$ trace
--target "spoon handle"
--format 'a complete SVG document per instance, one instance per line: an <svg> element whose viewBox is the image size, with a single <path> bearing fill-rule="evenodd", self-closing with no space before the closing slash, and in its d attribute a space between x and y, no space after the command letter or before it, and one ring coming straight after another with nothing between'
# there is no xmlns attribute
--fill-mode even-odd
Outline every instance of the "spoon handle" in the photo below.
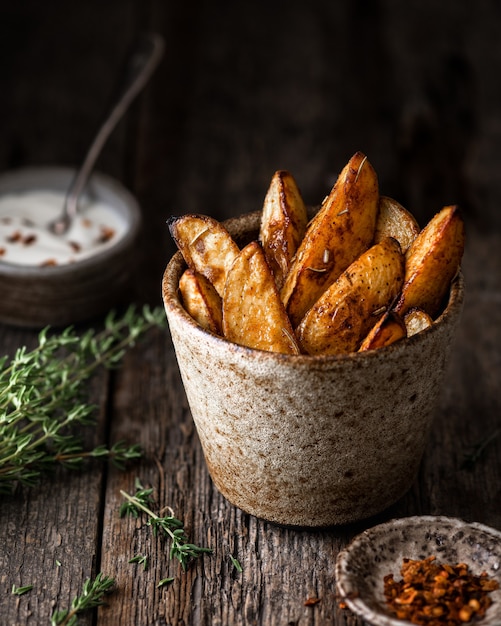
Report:
<svg viewBox="0 0 501 626"><path fill-rule="evenodd" d="M78 200L89 178L99 154L111 133L134 99L145 86L162 57L164 48L164 41L159 35L153 34L141 36L128 59L122 79L117 88L117 94L113 104L93 140L80 167L72 181L65 199L62 216L50 225L52 230L58 234L64 234L78 211Z"/></svg>

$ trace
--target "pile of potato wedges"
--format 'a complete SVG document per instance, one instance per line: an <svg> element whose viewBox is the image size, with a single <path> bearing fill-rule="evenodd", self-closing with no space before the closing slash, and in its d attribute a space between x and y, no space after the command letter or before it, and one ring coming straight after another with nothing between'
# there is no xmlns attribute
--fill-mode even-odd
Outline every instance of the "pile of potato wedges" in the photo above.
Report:
<svg viewBox="0 0 501 626"><path fill-rule="evenodd" d="M446 303L452 280L459 271L465 243L464 223L457 206L445 206L421 230L414 216L396 201L380 194L376 172L365 155L358 151L344 167L332 189L311 220L295 179L288 171L277 171L273 176L264 201L259 233L256 239L240 249L223 224L208 216L192 214L169 218L169 230L187 265L178 285L185 310L205 329L235 343L251 348L288 354L328 355L377 349L414 334L432 325Z"/></svg>

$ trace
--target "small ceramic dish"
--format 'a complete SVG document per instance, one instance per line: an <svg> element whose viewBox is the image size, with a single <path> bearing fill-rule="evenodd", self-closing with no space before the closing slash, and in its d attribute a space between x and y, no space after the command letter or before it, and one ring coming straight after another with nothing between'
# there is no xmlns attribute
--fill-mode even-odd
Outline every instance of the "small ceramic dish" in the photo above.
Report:
<svg viewBox="0 0 501 626"><path fill-rule="evenodd" d="M500 583L500 589L490 593L492 603L482 620L475 621L475 626L492 626L501 624L501 532L478 523L468 523L463 520L441 516L418 516L393 520L371 528L358 535L338 556L336 563L336 583L338 595L351 611L375 626L404 626L407 622L392 616L385 603L384 594L384 576L392 573L396 581L401 579L400 569L404 558L420 560L433 555L444 564L466 563L472 574L479 575L483 572Z"/></svg>
<svg viewBox="0 0 501 626"><path fill-rule="evenodd" d="M23 327L40 328L47 325L58 327L84 321L100 315L125 301L128 290L133 258L132 252L141 224L140 208L134 197L117 181L102 174L93 173L85 191L87 197L106 205L115 213L123 228L123 233L114 241L88 256L68 263L50 266L9 263L6 256L0 260L0 322ZM59 167L35 167L6 172L0 175L0 197L40 190L65 194L74 175L74 169Z"/></svg>

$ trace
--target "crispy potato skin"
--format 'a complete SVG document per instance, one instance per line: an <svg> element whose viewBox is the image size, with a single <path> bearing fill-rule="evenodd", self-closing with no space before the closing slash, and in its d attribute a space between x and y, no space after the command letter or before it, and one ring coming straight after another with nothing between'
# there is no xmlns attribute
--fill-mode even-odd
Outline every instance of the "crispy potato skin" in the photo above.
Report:
<svg viewBox="0 0 501 626"><path fill-rule="evenodd" d="M395 200L386 196L381 196L379 200L379 205L374 238L374 243L378 243L388 236L395 238L400 244L403 253L405 253L414 240L420 232L420 228L414 216Z"/></svg>
<svg viewBox="0 0 501 626"><path fill-rule="evenodd" d="M211 283L202 275L188 268L181 276L179 284L179 288L184 308L197 323L205 329L222 336L222 303L221 298Z"/></svg>
<svg viewBox="0 0 501 626"><path fill-rule="evenodd" d="M406 273L401 295L394 310L403 315L412 308L421 308L434 318L439 312L452 280L459 270L465 243L464 223L457 206L446 206L430 220L413 242L406 253Z"/></svg>
<svg viewBox="0 0 501 626"><path fill-rule="evenodd" d="M293 326L297 325L307 311L334 280L362 253L370 246L374 236L379 196L377 176L372 166L363 153L357 152L343 169L329 195L324 202L319 212L310 223L295 256L281 292L281 296Z"/></svg>
<svg viewBox="0 0 501 626"><path fill-rule="evenodd" d="M381 348L389 345L407 336L406 327L401 317L388 310L378 321L369 332L365 339L363 340L359 349L359 352Z"/></svg>
<svg viewBox="0 0 501 626"><path fill-rule="evenodd" d="M213 285L220 296L223 294L226 277L228 271L239 252L239 248L223 225L215 219L202 215L189 214L179 217L174 217L169 220L168 225L171 235L182 254L189 268L203 275Z"/></svg>
<svg viewBox="0 0 501 626"><path fill-rule="evenodd" d="M373 246L349 266L347 270L327 289L305 316L296 330L300 347L303 352L310 354L335 354L355 352L373 325L392 303L400 291L404 276L404 258L398 242L392 238L388 238Z"/></svg>
<svg viewBox="0 0 501 626"><path fill-rule="evenodd" d="M252 348L289 354L298 354L299 350L293 330L282 303L271 271L267 263L263 249L256 240L244 247L237 257L228 273L223 299L223 331L225 338L232 342Z"/></svg>
<svg viewBox="0 0 501 626"><path fill-rule="evenodd" d="M274 173L265 197L258 236L241 251L223 224L206 215L192 214L171 218L168 223L170 232L189 267L180 279L179 292L186 310L202 327L235 343L252 348L289 354L338 354L377 349L414 334L432 325L445 306L451 282L459 270L465 244L464 224L457 206L444 206L421 231L415 217L393 198L379 195L377 175L364 154L356 152L344 167L331 191L312 220L307 224L308 212L294 177L284 169Z"/></svg>
<svg viewBox="0 0 501 626"><path fill-rule="evenodd" d="M282 286L286 275L289 271L292 259L305 234L307 222L307 210L295 179L288 171L281 170L274 173L264 201L259 238L279 290Z"/></svg>
<svg viewBox="0 0 501 626"><path fill-rule="evenodd" d="M407 312L404 318L404 322L407 330L407 335L411 336L431 326L433 323L432 317L424 311L418 308L414 308Z"/></svg>

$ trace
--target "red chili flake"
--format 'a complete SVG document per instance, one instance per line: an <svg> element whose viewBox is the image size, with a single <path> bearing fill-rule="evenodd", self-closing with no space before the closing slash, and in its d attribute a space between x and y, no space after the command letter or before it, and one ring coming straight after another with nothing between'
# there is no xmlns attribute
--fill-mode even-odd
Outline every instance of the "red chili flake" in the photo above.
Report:
<svg viewBox="0 0 501 626"><path fill-rule="evenodd" d="M492 601L488 593L499 588L498 583L484 572L477 576L470 573L467 565L463 563L452 565L439 563L433 555L423 560L403 559L401 570L402 580L395 581L392 573L384 577L384 593L388 607L400 619L407 620L420 626L459 626L473 619L483 617Z"/></svg>
<svg viewBox="0 0 501 626"><path fill-rule="evenodd" d="M304 603L304 606L313 606L317 604L321 601L320 598L316 597L310 597L306 599Z"/></svg>
<svg viewBox="0 0 501 626"><path fill-rule="evenodd" d="M39 264L42 267L46 267L57 266L57 261L54 259L48 259Z"/></svg>
<svg viewBox="0 0 501 626"><path fill-rule="evenodd" d="M81 222L83 227L90 228L92 225L92 221L88 218L83 218Z"/></svg>
<svg viewBox="0 0 501 626"><path fill-rule="evenodd" d="M100 231L100 235L98 238L97 243L105 243L110 240L111 240L115 233L115 230L109 227L105 226L101 226Z"/></svg>
<svg viewBox="0 0 501 626"><path fill-rule="evenodd" d="M68 241L69 246L71 247L74 252L78 252L81 250L81 246L78 242L72 241Z"/></svg>
<svg viewBox="0 0 501 626"><path fill-rule="evenodd" d="M4 248L0 248L0 256L4 256L6 252L6 249Z"/></svg>

